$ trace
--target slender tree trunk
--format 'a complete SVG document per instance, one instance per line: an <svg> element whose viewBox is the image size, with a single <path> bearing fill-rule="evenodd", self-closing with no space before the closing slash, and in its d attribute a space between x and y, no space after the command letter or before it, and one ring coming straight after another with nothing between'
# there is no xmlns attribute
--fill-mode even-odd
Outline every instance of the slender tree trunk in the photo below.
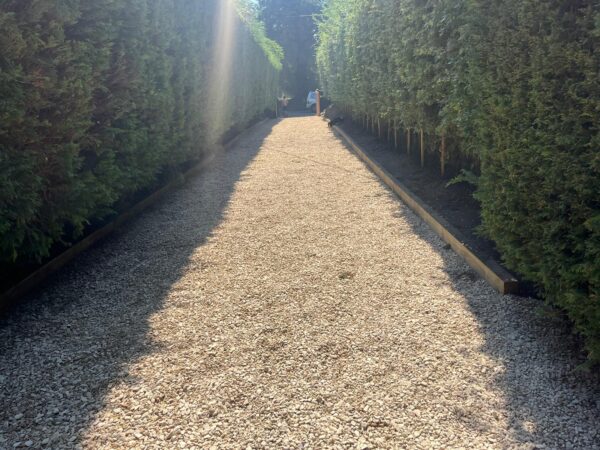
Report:
<svg viewBox="0 0 600 450"><path fill-rule="evenodd" d="M442 134L441 148L440 163L441 172L441 176L444 177L445 173L446 150L446 139L445 134Z"/></svg>
<svg viewBox="0 0 600 450"><path fill-rule="evenodd" d="M425 155L424 136L424 132L422 128L420 130L420 146L421 162L421 166L423 169L425 162Z"/></svg>

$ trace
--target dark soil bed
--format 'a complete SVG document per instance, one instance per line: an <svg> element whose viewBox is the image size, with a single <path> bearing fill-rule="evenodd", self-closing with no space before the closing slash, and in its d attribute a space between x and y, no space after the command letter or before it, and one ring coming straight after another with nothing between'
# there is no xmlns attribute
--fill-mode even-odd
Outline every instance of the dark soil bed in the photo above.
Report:
<svg viewBox="0 0 600 450"><path fill-rule="evenodd" d="M421 168L418 152L414 151L409 155L404 151L368 133L359 125L347 121L339 126L346 132L379 164L463 234L467 244L477 254L484 259L492 259L501 263L500 255L496 250L493 242L477 234L477 228L481 223L479 202L473 197L474 187L465 182L447 186L447 184L458 172L450 168L446 177L441 177L438 164L426 161L425 168Z"/></svg>

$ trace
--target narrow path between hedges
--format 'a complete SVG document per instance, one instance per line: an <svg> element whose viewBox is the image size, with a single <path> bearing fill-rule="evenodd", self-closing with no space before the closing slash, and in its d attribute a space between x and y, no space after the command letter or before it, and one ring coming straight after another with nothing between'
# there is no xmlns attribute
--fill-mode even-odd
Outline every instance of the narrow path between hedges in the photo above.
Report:
<svg viewBox="0 0 600 450"><path fill-rule="evenodd" d="M219 153L208 170L120 233L94 248L0 323L0 448L342 448L535 448L547 447L599 448L600 397L593 381L572 371L576 364L563 327L536 313L537 300L498 295L435 236L433 232L400 203L316 117L300 117L264 123L244 136L230 151Z"/></svg>

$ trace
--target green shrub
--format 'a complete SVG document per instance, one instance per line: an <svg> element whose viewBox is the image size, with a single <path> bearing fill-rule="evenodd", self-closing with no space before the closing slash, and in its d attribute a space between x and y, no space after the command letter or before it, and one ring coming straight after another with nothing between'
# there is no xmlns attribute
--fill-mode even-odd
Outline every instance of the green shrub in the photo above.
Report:
<svg viewBox="0 0 600 450"><path fill-rule="evenodd" d="M267 38L248 5L210 0L11 0L0 3L0 194L0 263L24 264L47 257L54 242L75 240L89 221L107 216L116 202L154 184L161 173L179 168L182 163L198 160L231 128L242 127L271 107L276 97L282 56L280 48ZM232 35L227 82L213 89L215 68L218 63L219 15L228 10L236 32Z"/></svg>
<svg viewBox="0 0 600 450"><path fill-rule="evenodd" d="M481 203L484 231L495 241L507 266L537 284L548 301L564 309L585 339L590 361L600 361L600 138L597 130L600 123L600 3L589 0L484 0L473 2L406 0L330 0L319 28L318 66L326 94L358 118L380 119L405 129L423 129L428 136L430 153L436 156L442 134L454 143L449 158L465 162L474 160L480 171L477 196Z"/></svg>

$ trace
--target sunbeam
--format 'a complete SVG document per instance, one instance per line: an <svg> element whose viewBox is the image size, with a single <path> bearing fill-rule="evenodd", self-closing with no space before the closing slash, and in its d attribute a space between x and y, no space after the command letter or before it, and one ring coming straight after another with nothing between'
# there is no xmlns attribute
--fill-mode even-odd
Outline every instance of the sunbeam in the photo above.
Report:
<svg viewBox="0 0 600 450"><path fill-rule="evenodd" d="M210 142L215 143L229 127L230 118L227 111L232 110L226 106L233 100L230 96L233 65L233 52L236 40L238 19L234 0L224 0L219 3L217 14L217 26L214 32L215 36L209 85L208 100L209 113L208 118L208 133Z"/></svg>

